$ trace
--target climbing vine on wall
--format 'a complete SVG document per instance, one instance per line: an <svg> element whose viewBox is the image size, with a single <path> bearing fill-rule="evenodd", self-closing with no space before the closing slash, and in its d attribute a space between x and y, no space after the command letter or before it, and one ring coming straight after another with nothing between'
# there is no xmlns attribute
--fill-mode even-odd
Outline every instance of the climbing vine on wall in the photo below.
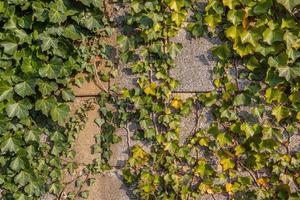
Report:
<svg viewBox="0 0 300 200"><path fill-rule="evenodd" d="M89 177L89 173L98 173L110 168L108 162L111 155L110 145L121 141L114 133L117 128L126 128L128 146L132 146L131 139L138 143L130 149L130 157L122 170L124 180L138 199L195 199L203 195L209 195L216 199L223 196L229 199L299 199L300 175L299 168L300 154L291 149L292 137L299 132L300 110L300 50L299 2L295 0L210 0L205 9L205 14L198 12L198 0L122 0L123 5L129 6L126 21L118 38L120 63L130 67L133 74L137 76L137 84L133 89L104 88L98 99L101 118L96 121L101 130L93 147L93 153L101 153L101 159L86 166L86 183L93 182ZM64 190L62 182L63 169L73 170L77 164L70 161L74 158L74 151L70 150L78 132L82 129L86 120L86 111L92 109L91 103L87 103L65 124L69 111L68 103L75 98L70 86L73 82L79 86L82 80L73 79L76 73L86 71L95 74L98 81L95 65L89 63L92 56L107 57L98 47L102 42L94 39L111 33L105 13L105 2L92 0L71 1L67 0L36 1L26 0L1 0L0 5L0 170L1 199L38 199L48 192L60 196ZM214 91L200 94L195 97L185 100L171 92L178 86L178 81L169 76L169 70L175 66L174 61L183 46L170 40L185 26L195 38L205 35L217 36L224 42L211 50L219 62L214 68ZM196 125L185 142L180 139L180 120L192 111L196 108L197 118ZM209 110L213 119L208 128L198 128L199 120L206 118L200 110L204 107ZM75 181L79 188L78 192L69 194L69 199L88 198L88 191L81 191L83 183ZM128 127L131 122L136 126L133 132ZM140 143L146 143L149 149L144 149ZM193 10L194 15L189 17L188 10ZM109 75L104 75L102 79L107 79Z"/></svg>
<svg viewBox="0 0 300 200"><path fill-rule="evenodd" d="M72 157L73 153L69 151L76 132L82 129L82 124L77 121L68 123L69 128L63 127L70 111L68 103L74 99L74 95L70 87L72 82L80 83L73 78L76 73L84 71L93 72L93 68L89 63L90 57L96 53L92 51L91 38L95 36L99 37L108 34L106 30L107 21L104 14L104 8L101 1L82 0L78 1L60 0L47 1L17 0L1 0L0 5L0 22L1 26L0 33L0 187L1 199L38 199L47 192L58 194L62 188L62 176L64 168L72 168L72 164L65 163L60 157ZM84 122L84 118L79 119Z"/></svg>
<svg viewBox="0 0 300 200"><path fill-rule="evenodd" d="M217 199L216 195L221 195L229 199L299 199L299 153L291 150L291 140L299 131L299 82L300 78L299 25L297 17L297 2L268 0L264 1L238 0L225 1L213 0L209 1L204 14L196 13L187 27L193 36L198 37L204 35L207 28L213 35L222 39L224 43L211 49L213 53L220 61L214 68L214 82L216 91L200 94L195 98L184 101L177 96L171 95L171 91L176 87L177 81L170 77L168 71L173 66L176 55L180 50L181 45L170 41L169 38L174 36L186 21L188 8L195 9L196 1L171 0L161 1L130 1L130 9L126 30L127 35L118 38L121 49L121 58L131 67L131 71L138 75L138 87L131 90L123 89L123 97L132 102L139 127L135 134L141 141L148 141L152 149L146 150L136 144L131 150L131 155L122 173L128 185L134 187L133 194L142 199L191 199L207 194ZM190 111L192 103L209 109L213 116L213 121L207 129L196 128L184 144L179 143L179 120Z"/></svg>

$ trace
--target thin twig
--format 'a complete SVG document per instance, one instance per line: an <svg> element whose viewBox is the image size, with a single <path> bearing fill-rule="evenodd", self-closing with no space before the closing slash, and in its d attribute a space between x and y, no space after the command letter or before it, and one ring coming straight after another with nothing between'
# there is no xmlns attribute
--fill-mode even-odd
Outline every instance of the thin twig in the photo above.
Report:
<svg viewBox="0 0 300 200"><path fill-rule="evenodd" d="M237 163L249 173L253 180L256 186L259 187L258 183L257 182L256 177L257 176L253 175L253 172L245 166L245 165L238 161Z"/></svg>
<svg viewBox="0 0 300 200"><path fill-rule="evenodd" d="M127 144L129 153L128 151L129 155L131 152L130 150L131 146L131 141L130 136L131 134L129 133L131 133L128 126L128 122L127 120L125 127L123 128L126 130Z"/></svg>
<svg viewBox="0 0 300 200"><path fill-rule="evenodd" d="M90 174L89 172L86 176L86 177L83 183L82 183L75 196L75 200L76 198L76 196L77 198L80 193L83 187L83 186L87 181L89 178Z"/></svg>
<svg viewBox="0 0 300 200"><path fill-rule="evenodd" d="M108 93L108 91L106 87L105 87L100 79L99 75L98 75L96 63L97 62L96 59L93 63L94 68L94 72L95 82L96 84L99 88L107 93Z"/></svg>
<svg viewBox="0 0 300 200"><path fill-rule="evenodd" d="M211 194L211 198L212 196L213 200L216 200L215 196L213 195L215 194Z"/></svg>

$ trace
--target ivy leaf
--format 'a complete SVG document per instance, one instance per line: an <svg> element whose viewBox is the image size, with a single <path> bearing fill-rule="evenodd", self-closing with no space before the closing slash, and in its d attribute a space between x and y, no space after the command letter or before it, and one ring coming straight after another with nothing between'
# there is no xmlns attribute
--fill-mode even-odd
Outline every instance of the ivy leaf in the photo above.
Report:
<svg viewBox="0 0 300 200"><path fill-rule="evenodd" d="M60 73L60 69L61 69L63 65L63 61L59 58L57 57L53 57L55 58L52 58L49 64L45 64L42 68L39 69L39 73L41 77L46 77L50 79L54 79L59 77Z"/></svg>
<svg viewBox="0 0 300 200"><path fill-rule="evenodd" d="M230 9L234 9L238 4L239 6L239 1L237 0L223 0L223 2L224 6L228 6Z"/></svg>
<svg viewBox="0 0 300 200"><path fill-rule="evenodd" d="M281 4L291 13L292 13L293 9L298 5L300 5L300 2L297 0L277 0L277 2Z"/></svg>
<svg viewBox="0 0 300 200"><path fill-rule="evenodd" d="M58 42L58 40L54 38L49 35L45 34L41 34L40 36L40 40L42 40L42 43L41 47L43 51L47 51L48 50L52 47L53 48L57 48Z"/></svg>
<svg viewBox="0 0 300 200"><path fill-rule="evenodd" d="M35 110L40 110L44 115L48 116L48 113L55 107L57 103L55 97L51 97L44 99L40 99L36 101L35 106Z"/></svg>
<svg viewBox="0 0 300 200"><path fill-rule="evenodd" d="M195 173L199 175L199 176L203 178L203 177L212 175L214 171L213 170L211 166L206 163L206 161L201 160L197 162L199 163L198 164L196 168L195 169Z"/></svg>
<svg viewBox="0 0 300 200"><path fill-rule="evenodd" d="M294 92L289 96L289 100L294 104L296 103L300 103L300 91L296 91Z"/></svg>
<svg viewBox="0 0 300 200"><path fill-rule="evenodd" d="M20 186L24 186L31 181L31 177L30 174L26 173L28 172L22 171L18 173L14 178L14 182L20 185Z"/></svg>
<svg viewBox="0 0 300 200"><path fill-rule="evenodd" d="M230 145L231 143L232 138L230 137L231 136L225 133L221 133L219 134L218 134L217 138L216 138L221 148L222 147L226 145Z"/></svg>
<svg viewBox="0 0 300 200"><path fill-rule="evenodd" d="M207 24L212 30L216 30L215 29L218 24L219 23L223 20L222 19L221 15L217 14L213 15L212 14L205 16L204 20Z"/></svg>
<svg viewBox="0 0 300 200"><path fill-rule="evenodd" d="M52 183L49 189L49 193L50 192L57 195L57 193L58 195L62 188L62 185L57 183L53 183L53 185Z"/></svg>
<svg viewBox="0 0 300 200"><path fill-rule="evenodd" d="M233 105L237 106L244 105L249 105L251 102L251 100L249 96L243 93L240 93L242 94L237 94L239 95L235 96L234 100Z"/></svg>
<svg viewBox="0 0 300 200"><path fill-rule="evenodd" d="M62 96L63 100L68 101L73 101L75 98L75 96L72 90L70 89L66 89L62 91Z"/></svg>
<svg viewBox="0 0 300 200"><path fill-rule="evenodd" d="M12 118L15 117L19 117L17 118L21 119L28 116L29 114L29 112L28 111L33 107L28 99L24 99L20 101L13 104L9 104L6 109L6 112L8 116Z"/></svg>
<svg viewBox="0 0 300 200"><path fill-rule="evenodd" d="M282 66L278 67L279 75L280 77L284 77L287 81L291 81L296 78L300 76L300 67L299 65L297 66L291 66L293 67L287 66Z"/></svg>
<svg viewBox="0 0 300 200"><path fill-rule="evenodd" d="M242 23L243 18L244 14L242 10L230 10L227 15L227 18L232 24L237 26L238 25Z"/></svg>
<svg viewBox="0 0 300 200"><path fill-rule="evenodd" d="M79 196L84 199L88 199L89 195L89 191L83 191L81 192L80 192Z"/></svg>
<svg viewBox="0 0 300 200"><path fill-rule="evenodd" d="M65 28L63 33L64 37L68 38L75 41L75 40L79 40L82 39L81 35L77 28L73 25L70 25Z"/></svg>
<svg viewBox="0 0 300 200"><path fill-rule="evenodd" d="M221 159L220 162L224 170L226 171L226 170L234 168L235 164L230 158L223 158L225 159Z"/></svg>
<svg viewBox="0 0 300 200"><path fill-rule="evenodd" d="M26 143L33 142L33 141L35 142L39 142L40 140L41 131L38 129L32 129L34 130L29 130L24 137L24 139Z"/></svg>
<svg viewBox="0 0 300 200"><path fill-rule="evenodd" d="M267 89L265 95L267 104L268 103L272 103L273 101L277 101L279 103L285 102L287 99L286 95L285 95L284 91L282 91L279 89L271 88L271 87Z"/></svg>
<svg viewBox="0 0 300 200"><path fill-rule="evenodd" d="M169 5L171 9L172 9L176 12L179 12L184 5L184 0L171 0L168 5Z"/></svg>
<svg viewBox="0 0 300 200"><path fill-rule="evenodd" d="M231 56L231 51L227 43L224 44L213 48L212 51L213 55L218 57L220 60L225 61Z"/></svg>
<svg viewBox="0 0 300 200"><path fill-rule="evenodd" d="M283 41L283 32L279 29L272 30L269 28L267 28L263 33L263 38L264 42L265 42L270 45L271 45L275 42Z"/></svg>
<svg viewBox="0 0 300 200"><path fill-rule="evenodd" d="M13 137L9 136L5 136L3 142L1 144L1 152L4 153L8 152L13 153L11 152L17 153L20 148L21 148L21 144L20 141Z"/></svg>
<svg viewBox="0 0 300 200"><path fill-rule="evenodd" d="M171 58L174 59L178 53L179 53L183 46L182 45L182 44L172 42L168 47L169 53Z"/></svg>
<svg viewBox="0 0 300 200"><path fill-rule="evenodd" d="M272 111L272 115L276 118L277 122L279 122L284 119L290 116L291 114L290 110L288 110L290 109L284 106L277 106L273 108Z"/></svg>
<svg viewBox="0 0 300 200"><path fill-rule="evenodd" d="M30 96L35 93L34 87L32 83L25 81L20 83L19 83L15 85L14 89L16 93L20 96L24 98L26 96Z"/></svg>
<svg viewBox="0 0 300 200"><path fill-rule="evenodd" d="M254 127L249 124L245 122L245 124L244 122L241 126L241 130L245 132L246 136L246 138L252 137L255 133L255 131Z"/></svg>
<svg viewBox="0 0 300 200"><path fill-rule="evenodd" d="M174 142L170 142L166 143L164 150L169 151L171 155L175 154L175 153L178 149L178 145Z"/></svg>
<svg viewBox="0 0 300 200"><path fill-rule="evenodd" d="M51 113L50 113L53 120L54 121L58 121L60 123L64 122L68 116L70 109L68 105L64 104L59 104L61 105L55 106L56 107L52 108Z"/></svg>
<svg viewBox="0 0 300 200"><path fill-rule="evenodd" d="M225 33L226 37L232 39L234 41L237 39L240 33L239 34L240 30L235 26L231 26L225 30Z"/></svg>
<svg viewBox="0 0 300 200"><path fill-rule="evenodd" d="M249 31L245 31L241 33L240 36L242 44L246 44L248 43L252 45L254 47L258 46L257 45L254 34Z"/></svg>
<svg viewBox="0 0 300 200"><path fill-rule="evenodd" d="M40 185L35 181L30 181L29 183L24 189L25 192L30 195L40 196L41 192Z"/></svg>
<svg viewBox="0 0 300 200"><path fill-rule="evenodd" d="M49 8L50 6L49 17L50 22L55 23L61 24L63 22L67 19L67 17L64 13L64 9L59 6L57 2L56 3L52 2L51 1Z"/></svg>
<svg viewBox="0 0 300 200"><path fill-rule="evenodd" d="M6 100L12 98L13 96L13 87L6 83L2 81L0 81L0 101Z"/></svg>
<svg viewBox="0 0 300 200"><path fill-rule="evenodd" d="M12 55L17 51L18 45L17 43L9 41L2 41L4 42L0 42L0 44L4 49L4 53L11 55Z"/></svg>
<svg viewBox="0 0 300 200"><path fill-rule="evenodd" d="M185 21L186 13L182 13L174 12L173 14L172 12L171 18L173 22L175 22L176 25L179 26Z"/></svg>
<svg viewBox="0 0 300 200"><path fill-rule="evenodd" d="M130 39L126 36L122 35L117 37L117 42L121 48L123 52L129 49L131 46Z"/></svg>
<svg viewBox="0 0 300 200"><path fill-rule="evenodd" d="M23 159L17 156L10 164L11 165L9 165L11 169L17 172L20 171L20 170L25 168L25 163Z"/></svg>
<svg viewBox="0 0 300 200"><path fill-rule="evenodd" d="M58 85L54 82L50 82L50 81L48 82L41 80L37 82L39 89L39 90L42 94L44 96L51 94L51 92L53 92L57 90L58 89Z"/></svg>

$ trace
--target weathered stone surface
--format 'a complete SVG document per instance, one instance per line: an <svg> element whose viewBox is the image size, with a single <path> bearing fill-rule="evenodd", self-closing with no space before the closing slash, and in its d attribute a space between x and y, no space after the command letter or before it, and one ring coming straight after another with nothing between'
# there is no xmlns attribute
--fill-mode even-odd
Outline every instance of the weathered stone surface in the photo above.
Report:
<svg viewBox="0 0 300 200"><path fill-rule="evenodd" d="M291 152L299 152L300 150L300 134L298 131L298 133L293 135L290 139L290 145L289 147Z"/></svg>
<svg viewBox="0 0 300 200"><path fill-rule="evenodd" d="M83 86L79 87L75 85L72 86L72 89L76 97L77 96L81 97L88 96L93 96L98 95L101 91L101 90L96 84L94 80L87 80L81 85ZM83 78L87 78L87 75L83 73L81 73L77 75L76 78L82 77ZM106 88L108 87L108 83L103 83Z"/></svg>
<svg viewBox="0 0 300 200"><path fill-rule="evenodd" d="M122 140L118 143L111 146L112 154L111 159L110 157L109 163L111 166L118 167L116 168L123 167L125 164L125 162L128 158L129 149L128 148L126 132L124 129L121 129L117 130L116 134L121 137Z"/></svg>
<svg viewBox="0 0 300 200"><path fill-rule="evenodd" d="M100 130L96 123L94 123L94 119L99 118L99 114L98 112L99 106L95 104L95 108L87 113L88 115L88 120L86 124L85 123L85 127L78 135L78 137L75 142L74 149L75 150L77 154L76 153L75 161L86 164L92 163L92 161L100 156L99 154L92 154L92 145L95 144L95 135L99 133ZM77 97L71 107L71 113L76 111L85 101L89 99L88 97Z"/></svg>
<svg viewBox="0 0 300 200"><path fill-rule="evenodd" d="M96 176L96 181L93 186L90 187L90 195L88 199L89 200L128 200L130 199L129 194L127 189L123 184L121 178L120 172L116 171L114 172L106 173L103 175Z"/></svg>
<svg viewBox="0 0 300 200"><path fill-rule="evenodd" d="M213 196L208 194L205 194L200 196L196 199L199 200L216 200L214 199L219 200L223 200L227 199L225 195L219 194Z"/></svg>
<svg viewBox="0 0 300 200"><path fill-rule="evenodd" d="M172 76L181 82L180 86L174 91L193 92L198 92L209 91L213 89L212 76L212 70L215 64L215 61L210 51L213 46L218 43L218 39L211 39L207 37L203 37L195 39L190 36L188 32L184 29L182 29L175 38L171 38L173 42L177 42L182 44L183 48L179 55L176 58L176 67L170 71L171 76Z"/></svg>
<svg viewBox="0 0 300 200"><path fill-rule="evenodd" d="M184 143L188 137L196 131L202 128L208 128L213 119L212 118L212 113L208 111L210 110L199 106L201 105L198 104L193 107L191 111L188 115L183 117L180 123L180 133L179 137L180 143ZM194 93L173 93L173 95L180 96L182 100L186 101L186 99L195 97L197 95ZM198 114L198 119L197 117Z"/></svg>
<svg viewBox="0 0 300 200"><path fill-rule="evenodd" d="M128 65L126 65L120 64L118 67L118 75L116 78L112 79L111 80L111 85L115 85L119 87L120 88L124 88L131 89L135 87L137 87L137 82L138 76L131 73L131 70Z"/></svg>

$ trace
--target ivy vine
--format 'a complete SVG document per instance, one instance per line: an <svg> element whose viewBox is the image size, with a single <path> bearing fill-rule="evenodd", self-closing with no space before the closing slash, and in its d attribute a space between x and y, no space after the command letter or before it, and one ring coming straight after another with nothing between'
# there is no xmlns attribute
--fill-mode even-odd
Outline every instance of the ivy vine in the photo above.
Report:
<svg viewBox="0 0 300 200"><path fill-rule="evenodd" d="M0 127L0 192L1 199L38 199L47 193L59 194L63 186L62 181L63 170L72 168L72 163L64 162L61 157L72 157L73 153L70 149L76 133L81 129L85 118L80 118L81 122L75 121L67 123L68 127L64 126L70 110L68 103L74 99L74 95L71 89L71 84L78 81L73 78L76 73L85 71L93 73L93 68L89 61L94 53L91 45L92 37L99 37L109 34L107 27L108 22L104 14L104 6L101 1L79 0L81 1L57 0L45 1L21 0L0 0L0 7Z"/></svg>

